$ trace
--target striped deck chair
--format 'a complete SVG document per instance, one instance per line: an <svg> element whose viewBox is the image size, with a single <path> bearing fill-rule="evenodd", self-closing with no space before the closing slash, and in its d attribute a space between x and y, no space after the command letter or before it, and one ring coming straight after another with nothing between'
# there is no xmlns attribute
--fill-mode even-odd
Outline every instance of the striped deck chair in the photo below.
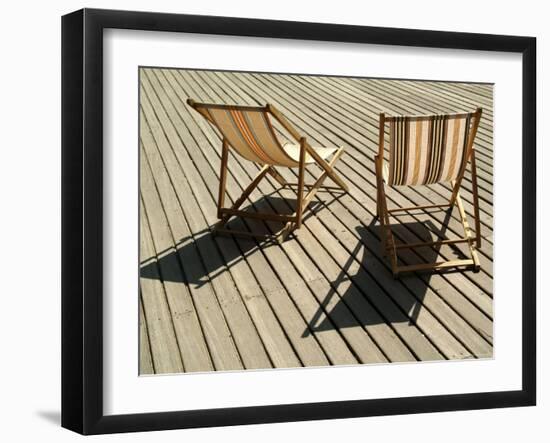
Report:
<svg viewBox="0 0 550 443"><path fill-rule="evenodd" d="M375 159L375 166L377 182L377 215L383 229L382 236L382 248L384 255L390 255L392 271L395 277L401 272L416 271L463 267L473 268L474 272L479 272L480 264L477 252L481 245L478 194L474 142L482 112L480 107L474 112L470 113L418 116L387 116L381 112L379 123L379 149ZM436 208L448 208L448 217L456 204L464 230L464 236L457 239L441 239L437 241L412 243L396 243L390 225L390 216L398 212ZM388 209L385 187L414 186L428 185L443 182L450 182L453 191L448 204L433 205ZM467 243L471 258L402 266L398 265L397 251L401 248L412 249L425 246L436 247L440 244ZM471 170L475 233L470 229L459 191L468 164ZM386 124L389 124L389 161L385 164L384 159Z"/></svg>
<svg viewBox="0 0 550 443"><path fill-rule="evenodd" d="M188 98L187 103L218 129L222 137L222 150L217 215L220 220L214 228L214 233L240 235L274 239L280 242L284 240L290 232L301 227L304 212L316 193L321 188L336 188L322 185L328 176L336 183L338 188L348 192L348 187L336 173L333 167L344 151L343 147L336 148L312 147L273 105L268 104L262 107L198 103ZM281 186L297 191L297 200L295 212L291 215L243 211L238 209L258 184L269 173ZM228 155L230 146L240 156L261 166L260 171L231 207L224 207L228 161ZM277 233L270 235L257 234L252 232L227 229L225 225L232 216L246 217L285 223L284 227ZM290 135L297 143L281 143L277 137L270 117L274 118ZM322 174L311 184L304 183L304 172L306 167L314 163L321 168ZM298 183L288 183L274 167L298 168Z"/></svg>

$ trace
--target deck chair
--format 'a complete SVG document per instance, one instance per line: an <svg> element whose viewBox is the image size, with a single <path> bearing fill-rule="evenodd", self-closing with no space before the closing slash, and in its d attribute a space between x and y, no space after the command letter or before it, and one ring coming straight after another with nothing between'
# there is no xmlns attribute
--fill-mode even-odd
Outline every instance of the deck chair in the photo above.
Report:
<svg viewBox="0 0 550 443"><path fill-rule="evenodd" d="M477 251L481 246L479 209L476 166L474 142L482 112L480 107L474 112L470 113L418 116L388 116L381 112L379 122L379 149L375 159L375 165L377 184L377 215L382 227L381 241L383 254L390 257L392 271L395 278L402 272L468 267L477 272L481 269ZM449 217L456 204L464 230L464 236L457 239L441 239L437 241L412 243L396 243L390 224L390 217L396 213L435 208L447 208ZM449 181L453 190L448 204L438 205L417 206L402 208L388 209L385 187L416 186L427 185ZM397 251L402 248L435 247L439 245L467 243L470 255L470 259L460 259L404 266L398 264ZM459 191L467 165L471 171L475 232L470 229ZM384 162L385 139L386 123L389 124L389 162Z"/></svg>
<svg viewBox="0 0 550 443"><path fill-rule="evenodd" d="M222 149L217 211L219 221L214 228L214 233L274 239L279 242L283 241L289 233L301 227L304 212L320 188L349 190L346 184L336 173L333 167L344 151L343 147L336 148L312 147L272 104L261 107L198 103L188 98L187 103L218 129L222 137ZM294 190L297 195L296 208L292 215L243 211L239 209L254 189L268 173L282 186ZM231 207L224 207L228 161L228 155L230 146L240 156L261 166L260 171ZM232 216L246 217L285 223L283 228L278 233L267 235L231 229L224 227ZM305 184L304 179L305 168L313 164L319 165L323 173L311 184ZM297 143L281 143L276 134L270 116L279 123ZM274 167L298 168L298 183L288 183ZM331 178L338 187L322 186L327 177Z"/></svg>

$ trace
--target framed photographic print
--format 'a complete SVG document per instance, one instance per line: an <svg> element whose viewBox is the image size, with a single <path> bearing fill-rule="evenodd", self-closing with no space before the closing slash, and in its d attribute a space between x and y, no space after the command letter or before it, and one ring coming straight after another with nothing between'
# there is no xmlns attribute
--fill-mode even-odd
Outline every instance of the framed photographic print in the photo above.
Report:
<svg viewBox="0 0 550 443"><path fill-rule="evenodd" d="M534 405L536 400L535 309L536 301L535 38L216 17L84 9L62 17L63 227L62 426L84 434L90 434Z"/></svg>

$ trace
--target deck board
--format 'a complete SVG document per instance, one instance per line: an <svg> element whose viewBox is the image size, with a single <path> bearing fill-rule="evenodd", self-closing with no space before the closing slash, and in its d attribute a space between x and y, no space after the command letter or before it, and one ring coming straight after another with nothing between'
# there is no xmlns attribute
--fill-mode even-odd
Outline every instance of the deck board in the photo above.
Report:
<svg viewBox="0 0 550 443"><path fill-rule="evenodd" d="M140 329L139 346L140 350L139 361L139 374L151 374L155 372L151 352L151 348L148 329L147 323L144 312L142 299L140 293L139 306L139 325Z"/></svg>
<svg viewBox="0 0 550 443"><path fill-rule="evenodd" d="M143 205L141 209L140 232L140 251L142 258L142 262L147 261L147 278L140 278L141 298L148 333L153 366L156 373L163 373L178 372L183 371L182 352L178 347L178 342L172 318L172 314L166 294L171 289L162 283L160 271L150 236L149 225ZM200 347L203 341L201 337L197 342ZM141 341L141 345L145 346L147 342ZM182 349L186 353L187 346Z"/></svg>
<svg viewBox="0 0 550 443"><path fill-rule="evenodd" d="M201 71L144 68L140 71L141 211L141 275L140 332L142 351L140 373L155 373L247 369L492 357L492 90L489 85ZM482 271L409 275L397 280L393 279L386 259L381 254L378 224L373 222L376 210L373 156L377 149L377 121L379 111L402 113L447 112L472 109L479 104L485 108L477 142L483 243L480 252ZM249 104L274 103L313 145L346 146L346 152L335 168L350 187L349 195L333 190L319 192L300 230L282 245L267 245L255 240L210 235L210 228L215 222L222 140L209 124L184 103L189 96L198 101ZM294 201L288 190L282 190L270 177L262 182L242 206L251 211L292 212ZM399 218L403 224L395 228L396 237L406 242L427 238L426 225L440 230L446 214L411 213ZM387 193L391 204L407 206L445 201L450 187L437 184L419 190L406 188ZM234 201L258 171L258 166L230 153L227 203ZM254 220L233 220L234 228L275 233L281 224ZM436 252L428 248L399 254L404 265L433 259ZM467 213L472 216L470 177L466 176L462 193ZM446 234L463 234L456 210L448 221ZM442 248L436 254L448 259L467 251L463 246ZM297 181L296 171L279 169L287 180ZM312 182L318 172L313 168L306 173L306 182Z"/></svg>

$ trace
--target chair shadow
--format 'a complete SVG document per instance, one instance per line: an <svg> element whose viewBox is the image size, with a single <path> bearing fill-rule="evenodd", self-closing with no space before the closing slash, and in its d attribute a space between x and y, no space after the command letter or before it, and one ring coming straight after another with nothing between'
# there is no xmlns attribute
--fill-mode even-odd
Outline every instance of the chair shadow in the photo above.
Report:
<svg viewBox="0 0 550 443"><path fill-rule="evenodd" d="M331 284L331 288L322 301L319 309L309 322L309 330L304 331L304 336L311 332L324 331L336 328L332 319L338 319L338 329L360 325L365 326L382 323L416 323L423 306L423 302L432 273L424 273L422 280L416 272L400 274L397 278L393 278L389 257L382 256L381 243L382 227L376 218L367 226L358 226L356 229L359 239L347 262L342 264L340 274ZM390 225L398 242L427 242L446 238L447 225L451 215L449 210L443 224L438 227L430 220L399 223L398 219ZM412 250L403 248L398 251L398 257L400 264L430 263L436 261L440 255L440 246L419 247ZM447 249L454 252L457 256L464 256L460 250L448 246ZM377 310L375 315L368 310ZM393 305L389 310L387 305Z"/></svg>
<svg viewBox="0 0 550 443"><path fill-rule="evenodd" d="M174 247L147 259L140 263L140 274L141 278L183 283L201 286L237 264L256 251L277 244L272 240L257 239L213 234L213 225L198 232L191 236L180 239ZM240 209L246 211L255 212L260 211L275 214L291 215L294 211L296 200L295 195L288 198L275 195L275 192L263 196L252 204ZM250 218L245 220L241 217L232 217L225 226L226 229L251 232L262 234L271 234L279 232L286 224L278 221L266 221ZM312 215L319 203L314 201L309 206L303 218L304 222ZM286 241L293 239L292 232Z"/></svg>

